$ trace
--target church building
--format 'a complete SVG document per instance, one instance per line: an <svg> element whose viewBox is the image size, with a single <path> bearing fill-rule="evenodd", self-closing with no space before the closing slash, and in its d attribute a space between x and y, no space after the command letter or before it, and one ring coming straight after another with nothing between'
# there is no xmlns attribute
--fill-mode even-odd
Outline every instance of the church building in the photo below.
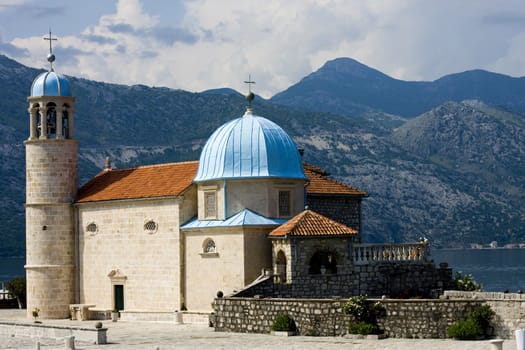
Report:
<svg viewBox="0 0 525 350"><path fill-rule="evenodd" d="M85 305L93 310L119 310L126 315L160 315L180 310L211 312L213 301L219 291L225 295L243 292L263 280L288 297L303 296L318 289L309 286L323 286L315 296L348 295L369 290L360 288L358 269L365 260L386 258L384 251L360 245L361 217L361 201L367 193L331 179L322 169L304 163L296 144L283 129L268 119L257 115L250 105L244 114L219 127L209 138L202 150L200 160L116 169L108 161L104 170L78 189L78 142L74 136L74 98L67 79L53 70L54 55L47 56L52 68L35 78L28 97L30 133L26 142L26 226L27 256L26 261L28 313L38 307L42 318L69 318L71 305ZM403 249L404 260L424 261L425 253L418 244ZM393 251L387 254L389 260L393 260Z"/></svg>

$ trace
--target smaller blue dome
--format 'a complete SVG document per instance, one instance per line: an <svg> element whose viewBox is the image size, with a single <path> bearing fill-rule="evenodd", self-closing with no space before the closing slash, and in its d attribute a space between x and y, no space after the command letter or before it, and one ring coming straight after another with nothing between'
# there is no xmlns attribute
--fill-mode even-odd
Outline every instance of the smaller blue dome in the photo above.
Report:
<svg viewBox="0 0 525 350"><path fill-rule="evenodd" d="M250 110L240 118L231 121L223 125L212 134L203 148L200 158L198 172L193 182L198 182L221 179L246 178L273 178L306 179L303 169L300 155L293 140L281 127L265 118L253 115Z"/></svg>
<svg viewBox="0 0 525 350"><path fill-rule="evenodd" d="M65 77L61 75L57 74L53 71L49 71L41 74L33 81L31 88L30 97L43 96L71 96L71 93L69 83Z"/></svg>

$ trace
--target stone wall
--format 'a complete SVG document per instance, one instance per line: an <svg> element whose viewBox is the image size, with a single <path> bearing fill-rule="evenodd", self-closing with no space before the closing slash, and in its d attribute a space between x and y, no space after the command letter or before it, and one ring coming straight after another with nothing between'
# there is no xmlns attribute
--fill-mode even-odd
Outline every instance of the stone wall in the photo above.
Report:
<svg viewBox="0 0 525 350"><path fill-rule="evenodd" d="M287 299L227 298L215 299L213 320L216 331L222 331L248 333L270 333L273 321L277 315L287 313L295 320L299 334L304 335L337 336L346 334L352 317L344 314L342 309L347 300L343 299ZM386 335L390 337L445 338L448 327L453 323L464 318L470 309L482 303L480 301L466 300L421 299L415 300L388 300L381 300L386 310L385 316L379 320L380 328L384 330Z"/></svg>
<svg viewBox="0 0 525 350"><path fill-rule="evenodd" d="M361 211L361 197L354 197L341 195L339 196L332 194L328 195L321 195L307 194L307 204L309 209L332 219L356 230L361 231L361 219L360 215Z"/></svg>
<svg viewBox="0 0 525 350"><path fill-rule="evenodd" d="M354 265L354 271L334 274L303 274L293 278L292 283L277 283L271 278L264 278L234 295L240 297L252 297L256 295L278 298L315 298L350 297L356 295L365 295L379 297L383 295L391 297L438 297L445 289L449 288L452 281L452 270L444 265L438 268L431 262L393 262L362 265Z"/></svg>
<svg viewBox="0 0 525 350"><path fill-rule="evenodd" d="M518 293L486 292L473 292L451 291L446 291L444 297L450 299L467 300L471 300L488 304L497 313L493 323L495 333L504 338L510 338L514 336L514 330L522 328L525 328L525 295Z"/></svg>
<svg viewBox="0 0 525 350"><path fill-rule="evenodd" d="M457 321L465 318L469 311L482 303L478 301L454 300L434 299L413 299L401 300L383 300L381 301L384 306L387 314L379 320L379 325L388 337L403 338L447 338L447 331L450 326Z"/></svg>

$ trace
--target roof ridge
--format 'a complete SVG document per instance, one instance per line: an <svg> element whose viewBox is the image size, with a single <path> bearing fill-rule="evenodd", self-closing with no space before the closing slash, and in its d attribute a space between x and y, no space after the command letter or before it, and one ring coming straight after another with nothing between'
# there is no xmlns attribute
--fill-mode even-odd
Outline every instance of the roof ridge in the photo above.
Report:
<svg viewBox="0 0 525 350"><path fill-rule="evenodd" d="M127 171L131 170L148 168L161 167L170 166L180 164L186 164L197 163L200 161L196 160L195 160L190 161L173 162L165 163L153 164L139 165L134 167L120 168L115 168L109 169L109 171ZM108 171L107 169L103 169L99 174L103 173Z"/></svg>

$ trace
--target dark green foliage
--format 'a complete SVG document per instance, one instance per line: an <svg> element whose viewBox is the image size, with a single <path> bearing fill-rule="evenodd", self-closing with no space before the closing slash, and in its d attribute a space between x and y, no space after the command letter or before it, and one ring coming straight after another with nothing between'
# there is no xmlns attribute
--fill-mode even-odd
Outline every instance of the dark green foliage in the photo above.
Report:
<svg viewBox="0 0 525 350"><path fill-rule="evenodd" d="M465 291L481 291L482 288L480 284L477 283L471 274L463 274L460 272L456 272L454 281L454 285L456 290Z"/></svg>
<svg viewBox="0 0 525 350"><path fill-rule="evenodd" d="M25 308L26 304L26 278L24 277L16 277L10 281L6 284L6 288L9 290L10 294L14 296L17 300L19 305L19 308Z"/></svg>
<svg viewBox="0 0 525 350"><path fill-rule="evenodd" d="M479 325L483 332L483 336L486 338L492 334L490 334L491 324L490 326L492 320L496 314L491 308L490 305L485 304L477 307L469 313L468 318L475 321Z"/></svg>
<svg viewBox="0 0 525 350"><path fill-rule="evenodd" d="M478 339L483 335L483 331L479 324L475 320L471 319L468 319L463 321L459 321L453 324L448 330L448 337L463 340L474 340Z"/></svg>
<svg viewBox="0 0 525 350"><path fill-rule="evenodd" d="M352 334L368 335L371 334L379 334L379 329L377 325L365 322L359 322L357 323L351 323L349 327L349 333Z"/></svg>
<svg viewBox="0 0 525 350"><path fill-rule="evenodd" d="M272 330L275 331L296 331L296 325L294 320L287 314L281 314L276 317L272 326Z"/></svg>
<svg viewBox="0 0 525 350"><path fill-rule="evenodd" d="M478 306L468 313L467 319L454 323L448 330L448 337L464 340L473 340L490 336L490 332L491 327L490 323L496 314L487 304Z"/></svg>

